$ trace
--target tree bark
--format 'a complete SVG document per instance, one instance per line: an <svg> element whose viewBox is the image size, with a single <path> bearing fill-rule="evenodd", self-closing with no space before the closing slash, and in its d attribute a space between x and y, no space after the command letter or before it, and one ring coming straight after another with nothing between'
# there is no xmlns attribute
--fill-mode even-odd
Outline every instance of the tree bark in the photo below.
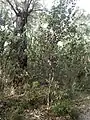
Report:
<svg viewBox="0 0 90 120"><path fill-rule="evenodd" d="M26 13L20 13L20 16L15 16L17 17L16 20L17 18L16 24L15 33L16 37L19 33L20 38L20 42L18 48L18 57L17 55L18 59L18 63L21 69L22 68L23 69L27 67L27 56L26 52L27 48L27 39L25 31L25 26L27 23L27 17L29 16L23 15Z"/></svg>
<svg viewBox="0 0 90 120"><path fill-rule="evenodd" d="M27 42L25 30L25 26L27 23L27 19L31 12L33 11L34 7L34 1L32 0L26 0L24 4L24 7L26 8L20 9L19 10L18 3L19 2L15 1L15 6L8 0L6 0L11 7L11 9L15 12L16 16L16 27L14 33L15 36L19 36L18 35L20 36L20 42L18 42L19 45L18 48L17 52L18 50L18 56L17 57L18 63L20 67L20 68L25 69L27 66L27 56L26 52L27 48ZM31 5L32 3L32 7L30 10L29 8ZM15 7L16 5L16 9ZM15 47L17 48L17 46Z"/></svg>

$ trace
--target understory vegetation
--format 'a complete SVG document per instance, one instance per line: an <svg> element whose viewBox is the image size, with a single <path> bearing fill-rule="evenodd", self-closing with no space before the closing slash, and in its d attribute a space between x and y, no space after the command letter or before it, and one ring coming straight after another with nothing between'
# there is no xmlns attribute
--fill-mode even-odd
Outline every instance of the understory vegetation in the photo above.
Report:
<svg viewBox="0 0 90 120"><path fill-rule="evenodd" d="M90 32L90 14L86 14L85 11L80 9L77 4L77 0L55 0L50 10L44 8L39 0L0 0L0 120L78 120L83 105L89 104L90 80L90 36L89 38Z"/></svg>

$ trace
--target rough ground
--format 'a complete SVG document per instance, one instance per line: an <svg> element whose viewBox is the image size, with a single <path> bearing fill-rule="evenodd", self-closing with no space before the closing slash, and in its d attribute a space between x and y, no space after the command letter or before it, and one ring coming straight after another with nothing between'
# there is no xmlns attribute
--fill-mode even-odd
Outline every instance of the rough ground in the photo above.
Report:
<svg viewBox="0 0 90 120"><path fill-rule="evenodd" d="M47 105L41 105L38 109L37 107L32 109L31 107L30 109L30 107L24 110L24 113L26 120L73 120L69 117L71 116L62 117L58 117L54 115L56 114L52 113L53 112L49 109L47 109ZM80 100L80 99L75 101L76 103L76 107L80 108L79 109L79 113L77 119L73 119L76 120L90 120L90 97L86 97L84 98ZM14 98L14 100L12 98L11 102L9 99L10 102L9 103L7 99L7 102L2 102L1 100L0 105L0 110L1 110L0 114L1 116L1 112L6 113L5 111L7 111L5 110L9 111L8 107L9 108L12 109L12 106L14 106L14 101L17 103L19 103L22 101L17 101L16 99L16 102ZM23 100L22 103L20 104L22 107ZM11 104L8 106L6 105ZM4 119L1 119L1 120L5 120ZM6 120L7 120L9 119L5 119ZM11 118L10 120L12 120ZM17 105L18 107L18 104ZM11 105L11 108L10 107Z"/></svg>
<svg viewBox="0 0 90 120"><path fill-rule="evenodd" d="M90 96L88 96L84 98L80 101L78 102L77 100L77 106L79 109L79 113L80 111L78 118L78 120L90 120Z"/></svg>
<svg viewBox="0 0 90 120"><path fill-rule="evenodd" d="M50 110L47 110L46 106L42 106L41 109L36 109L28 111L30 110L28 110L26 111L27 117L28 120L71 120L69 116L63 117L58 117L53 114Z"/></svg>
<svg viewBox="0 0 90 120"><path fill-rule="evenodd" d="M47 105L41 105L40 107L36 108L30 108L30 107L26 109L24 109L23 113L20 113L21 115L24 114L24 118L26 118L23 120L71 120L70 117L71 116L62 117L58 117L54 115L56 114L52 113L53 112L49 109L47 109ZM1 112L0 113L0 120L12 120L12 119L13 118L9 116L12 116L14 112L14 116L15 114L15 107L13 111L14 104L15 104L13 99L11 100L8 101L10 102L3 101L5 102L1 101L0 108ZM5 117L7 112L9 112L8 116L7 117ZM16 118L14 119L13 120L18 120ZM16 102L18 103L21 101ZM11 118L9 119L8 117L9 117ZM11 111L11 115L10 113Z"/></svg>

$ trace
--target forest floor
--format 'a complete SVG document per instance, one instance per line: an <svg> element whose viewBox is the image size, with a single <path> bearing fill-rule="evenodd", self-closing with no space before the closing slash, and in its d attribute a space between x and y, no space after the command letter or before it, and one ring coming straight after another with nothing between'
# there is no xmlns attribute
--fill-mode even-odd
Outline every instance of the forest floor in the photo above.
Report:
<svg viewBox="0 0 90 120"><path fill-rule="evenodd" d="M0 120L71 120L70 117L71 116L66 115L68 116L57 116L52 112L50 108L47 107L47 105L39 105L39 107L32 107L34 106L28 107L28 103L26 107L26 102L24 105L23 99L19 99L11 98L8 99L6 101L6 99L2 101L1 99L0 104ZM24 117L24 119L19 118L15 117L19 115ZM19 113L17 112L19 109Z"/></svg>
<svg viewBox="0 0 90 120"><path fill-rule="evenodd" d="M26 115L27 113L28 118L30 118L30 120L72 120L69 115L67 116L63 116L59 117L55 116L54 112L53 114L51 110L47 109L47 106L43 105L45 106L42 105L40 108L31 110L27 110ZM84 96L82 96L81 99L79 99L75 100L76 107L79 109L78 113L79 111L77 119L74 120L90 120L90 96L86 95Z"/></svg>
<svg viewBox="0 0 90 120"><path fill-rule="evenodd" d="M31 110L29 112L29 109L27 114L26 112L28 119L29 120L71 120L70 117L71 116L64 116L66 117L63 116L59 117L54 115L51 111L47 109L47 106L40 106L42 107L37 109Z"/></svg>
<svg viewBox="0 0 90 120"><path fill-rule="evenodd" d="M6 98L2 100L0 100L0 120L72 120L69 115L65 116L57 116L52 112L50 108L47 107L47 105L40 105L40 103L38 107L29 106L28 108L28 102L20 96L20 98L12 97L8 98L8 99ZM75 105L79 110L79 115L77 119L75 120L90 120L90 96L88 95L82 95L80 98L75 100L74 103L75 101ZM24 118L26 119L12 119L14 115L15 116L16 115L17 116L17 110L19 110L19 113L18 114L23 115L24 115ZM5 118L6 116L6 119L1 119L4 118ZM8 118L10 119L7 119Z"/></svg>

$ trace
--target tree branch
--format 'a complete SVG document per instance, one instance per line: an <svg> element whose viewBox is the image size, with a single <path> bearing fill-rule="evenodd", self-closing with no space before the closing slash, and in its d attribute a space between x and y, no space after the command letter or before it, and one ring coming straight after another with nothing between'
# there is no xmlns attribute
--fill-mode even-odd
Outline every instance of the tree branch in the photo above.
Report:
<svg viewBox="0 0 90 120"><path fill-rule="evenodd" d="M28 6L27 4L26 12L30 12L28 10L31 4L31 2L34 0L28 0Z"/></svg>
<svg viewBox="0 0 90 120"><path fill-rule="evenodd" d="M16 0L14 0L15 5L16 7L17 12L18 10L18 4Z"/></svg>
<svg viewBox="0 0 90 120"><path fill-rule="evenodd" d="M44 9L46 10L42 9L33 9L33 11L37 11L44 12L49 12L49 10Z"/></svg>
<svg viewBox="0 0 90 120"><path fill-rule="evenodd" d="M34 9L34 5L33 3L32 10L31 8L28 12L28 16Z"/></svg>
<svg viewBox="0 0 90 120"><path fill-rule="evenodd" d="M15 13L17 16L17 12L14 7L9 0L5 0L8 2L12 9Z"/></svg>

